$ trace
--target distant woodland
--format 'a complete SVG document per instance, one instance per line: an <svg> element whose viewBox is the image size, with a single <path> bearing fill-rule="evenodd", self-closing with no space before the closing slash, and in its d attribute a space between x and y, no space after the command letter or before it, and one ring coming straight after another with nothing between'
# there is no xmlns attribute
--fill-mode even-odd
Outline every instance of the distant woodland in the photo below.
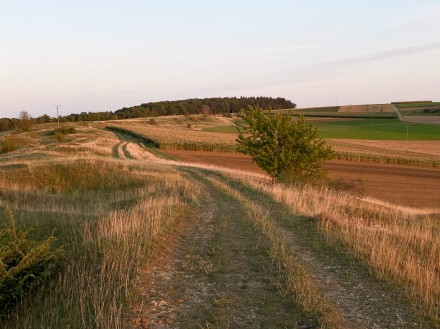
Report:
<svg viewBox="0 0 440 329"><path fill-rule="evenodd" d="M224 98L215 98L193 99L170 101L151 102L131 107L125 107L116 111L94 112L82 112L78 114L72 114L64 116L60 116L60 122L100 121L158 116L175 115L187 115L200 114L211 115L237 113L242 109L246 109L250 106L258 106L264 109L291 109L297 106L289 100L279 97L275 98L269 97L226 97ZM21 129L26 119L26 125L38 123L44 123L53 122L55 118L51 118L47 114L36 118L27 117L18 119L14 118L0 118L0 131L5 131L13 129Z"/></svg>

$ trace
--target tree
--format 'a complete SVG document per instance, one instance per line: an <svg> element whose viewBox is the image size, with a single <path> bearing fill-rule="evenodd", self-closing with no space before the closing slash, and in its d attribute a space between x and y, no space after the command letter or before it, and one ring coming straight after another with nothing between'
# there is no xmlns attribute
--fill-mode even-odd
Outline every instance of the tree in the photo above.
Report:
<svg viewBox="0 0 440 329"><path fill-rule="evenodd" d="M273 181L285 183L298 183L315 182L324 176L321 166L322 161L334 157L334 153L318 135L319 131L317 127L307 123L303 117L293 120L290 113L273 113L270 109L266 115L263 110L258 107L249 107L249 111L241 111L239 115L246 123L236 123L239 134L237 140L237 150L242 153L250 155L255 163L269 174Z"/></svg>
<svg viewBox="0 0 440 329"><path fill-rule="evenodd" d="M29 131L32 125L33 124L31 115L26 111L20 111L19 118L18 123L17 121L18 128L22 130L23 131Z"/></svg>

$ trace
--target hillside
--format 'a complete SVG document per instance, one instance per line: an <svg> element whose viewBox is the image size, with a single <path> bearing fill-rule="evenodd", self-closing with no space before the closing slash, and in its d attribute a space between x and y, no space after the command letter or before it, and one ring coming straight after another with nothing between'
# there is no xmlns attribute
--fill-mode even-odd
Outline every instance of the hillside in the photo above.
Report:
<svg viewBox="0 0 440 329"><path fill-rule="evenodd" d="M0 136L2 145L12 137L19 147L0 155L0 216L4 219L10 208L20 230L33 227L29 238L39 240L55 232L57 244L65 249L63 260L59 262L56 273L35 293L28 295L8 317L0 317L0 328L36 327L41 328L149 328L195 328L200 327L273 328L438 328L437 303L440 292L440 282L436 275L440 246L435 234L440 229L434 210L410 208L323 187L290 187L272 184L260 173L169 160L161 150L130 134L109 131L100 123L77 123L58 131L55 124L34 126L30 132ZM187 128L187 132L209 134L199 129L225 123L224 117L193 121L194 130ZM187 124L187 116L158 118L158 126L167 125L181 131ZM126 120L125 129L133 125L133 120Z"/></svg>

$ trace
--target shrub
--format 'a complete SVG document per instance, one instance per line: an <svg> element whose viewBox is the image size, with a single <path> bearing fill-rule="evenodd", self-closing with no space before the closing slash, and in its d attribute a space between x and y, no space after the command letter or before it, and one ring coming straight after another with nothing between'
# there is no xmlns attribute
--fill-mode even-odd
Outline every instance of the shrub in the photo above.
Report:
<svg viewBox="0 0 440 329"><path fill-rule="evenodd" d="M18 146L12 139L8 138L4 138L0 143L0 154L11 152L18 149Z"/></svg>
<svg viewBox="0 0 440 329"><path fill-rule="evenodd" d="M65 136L69 134L74 134L77 132L75 128L73 127L69 127L63 126L58 128L57 128L50 132L51 135L55 136L55 137L59 143L63 141Z"/></svg>
<svg viewBox="0 0 440 329"><path fill-rule="evenodd" d="M293 122L290 113L274 113L270 111L266 114L260 107L250 107L248 111L240 113L239 117L244 120L245 124L236 123L239 134L237 140L237 150L242 153L249 154L257 165L267 172L274 182L291 183L304 183L317 181L323 176L321 161L334 157L334 153L318 135L318 128L306 123L302 116Z"/></svg>
<svg viewBox="0 0 440 329"><path fill-rule="evenodd" d="M74 134L77 132L75 128L73 127L69 127L64 126L57 128L53 130L52 134L54 135L59 134L63 135Z"/></svg>
<svg viewBox="0 0 440 329"><path fill-rule="evenodd" d="M18 231L12 214L9 210L8 212L8 224L0 232L0 316L6 313L13 307L26 295L42 284L55 270L59 259L63 252L62 248L53 249L53 244L56 239L53 234L44 241L39 242L28 239L29 229L25 231Z"/></svg>
<svg viewBox="0 0 440 329"><path fill-rule="evenodd" d="M56 132L54 135L58 142L62 142L64 139L65 135L64 135L60 133Z"/></svg>
<svg viewBox="0 0 440 329"><path fill-rule="evenodd" d="M157 123L155 119L154 118L150 118L148 121L149 124L152 125L156 125Z"/></svg>

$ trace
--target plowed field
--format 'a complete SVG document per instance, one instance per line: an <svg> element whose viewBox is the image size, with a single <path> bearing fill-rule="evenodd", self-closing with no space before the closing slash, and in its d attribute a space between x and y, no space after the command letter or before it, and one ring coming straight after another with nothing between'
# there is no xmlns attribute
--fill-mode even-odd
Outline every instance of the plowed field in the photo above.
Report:
<svg viewBox="0 0 440 329"><path fill-rule="evenodd" d="M359 162L341 161L334 160L326 163L324 166L328 171L329 177L337 183L341 188L353 190L356 193L389 202L412 207L425 208L439 208L440 202L440 169L394 165ZM169 154L187 162L202 163L252 171L263 172L252 161L250 157L240 154L233 153L186 151L165 151Z"/></svg>

